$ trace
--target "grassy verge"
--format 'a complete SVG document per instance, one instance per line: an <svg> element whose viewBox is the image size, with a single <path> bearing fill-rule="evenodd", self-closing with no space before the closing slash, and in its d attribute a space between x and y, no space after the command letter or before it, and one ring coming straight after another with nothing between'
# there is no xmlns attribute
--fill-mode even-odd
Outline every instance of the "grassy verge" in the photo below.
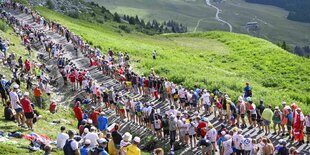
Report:
<svg viewBox="0 0 310 155"><path fill-rule="evenodd" d="M235 101L238 95L242 94L245 81L249 81L252 85L254 89L254 102L258 102L259 99L264 99L267 104L278 105L284 100L288 102L296 102L302 106L306 112L310 111L306 106L300 103L310 103L309 91L310 72L309 70L310 60L293 55L281 49L275 45L265 40L239 34L222 32L195 33L179 34L172 34L149 36L138 33L125 34L114 28L116 27L114 23L98 24L91 24L82 20L74 19L68 17L54 12L45 8L39 7L35 9L48 19L55 20L59 22L92 44L106 49L110 47L118 51L125 51L129 52L132 59L132 64L137 71L141 73L148 74L150 69L154 68L156 72L162 76L191 88L195 85L209 89L218 89L229 93ZM151 57L151 53L155 48L157 51L158 58L155 62Z"/></svg>

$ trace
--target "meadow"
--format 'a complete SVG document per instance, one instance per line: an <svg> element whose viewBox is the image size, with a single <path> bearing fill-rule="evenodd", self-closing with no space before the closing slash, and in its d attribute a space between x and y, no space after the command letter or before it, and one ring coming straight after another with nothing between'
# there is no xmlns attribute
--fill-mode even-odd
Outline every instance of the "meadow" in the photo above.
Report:
<svg viewBox="0 0 310 155"><path fill-rule="evenodd" d="M35 9L48 19L57 21L95 46L99 46L105 50L111 48L116 51L128 52L131 57L131 64L136 72L147 75L152 67L159 75L191 89L196 85L208 89L219 89L230 94L233 100L237 100L237 96L242 95L243 88L246 81L250 82L253 87L254 98L254 102L258 103L259 99L263 99L267 104L278 105L283 101L291 102L295 101L309 113L310 109L306 107L305 103L310 103L310 99L309 95L310 89L310 71L309 67L310 63L309 59L296 56L285 51L273 44L265 40L241 34L213 31L205 33L168 34L151 36L135 32L127 33L120 31L116 23L108 22L104 24L96 24L62 15L42 7L38 7ZM151 54L155 48L157 52L157 60L152 60Z"/></svg>
<svg viewBox="0 0 310 155"><path fill-rule="evenodd" d="M222 10L220 16L221 17L232 24L234 32L248 34L247 30L245 27L246 23L253 21L258 22L260 29L258 37L271 41L275 43L285 41L292 46L298 45L299 46L305 46L310 44L310 23L304 23L292 21L286 19L288 12L283 9L272 6L248 3L243 0L225 0L220 3L214 4ZM87 0L96 2L106 7L113 12L117 12L121 14L138 15L144 19L149 20L157 19L158 21L162 21L171 19L183 23L188 27L189 31L193 31L196 26L199 19L203 19L196 31L224 30L228 32L228 27L218 22L214 19L215 13L215 9L212 8L205 5L205 0L146 0L142 2L141 0Z"/></svg>

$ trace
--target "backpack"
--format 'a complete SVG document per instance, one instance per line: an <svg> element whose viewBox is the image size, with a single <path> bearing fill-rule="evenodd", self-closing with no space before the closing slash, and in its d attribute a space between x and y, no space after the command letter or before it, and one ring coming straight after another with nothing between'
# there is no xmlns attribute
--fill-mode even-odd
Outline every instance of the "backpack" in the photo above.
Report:
<svg viewBox="0 0 310 155"><path fill-rule="evenodd" d="M250 97L252 97L252 90L250 89L248 90L247 91L247 95Z"/></svg>
<svg viewBox="0 0 310 155"><path fill-rule="evenodd" d="M136 103L135 110L136 108L136 112L141 112L141 108L140 103L141 102Z"/></svg>
<svg viewBox="0 0 310 155"><path fill-rule="evenodd" d="M74 140L70 139L72 140L66 140L66 142L63 148L64 154L65 155L74 155L75 154L74 151L71 146L71 142Z"/></svg>

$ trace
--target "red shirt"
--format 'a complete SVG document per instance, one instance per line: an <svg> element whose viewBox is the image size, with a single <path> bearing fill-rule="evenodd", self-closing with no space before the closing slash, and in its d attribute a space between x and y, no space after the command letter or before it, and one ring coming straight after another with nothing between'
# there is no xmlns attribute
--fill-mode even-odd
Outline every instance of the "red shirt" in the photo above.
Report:
<svg viewBox="0 0 310 155"><path fill-rule="evenodd" d="M144 81L144 87L148 87L148 80L146 78Z"/></svg>
<svg viewBox="0 0 310 155"><path fill-rule="evenodd" d="M98 119L99 112L97 111L93 111L89 116L89 117L93 122L95 125L97 123Z"/></svg>
<svg viewBox="0 0 310 155"><path fill-rule="evenodd" d="M55 103L51 103L49 109L49 111L52 112L50 113L55 112L56 108L56 104Z"/></svg>
<svg viewBox="0 0 310 155"><path fill-rule="evenodd" d="M74 113L76 117L78 120L82 120L83 118L83 113L81 107L77 106L75 106L73 110L74 110Z"/></svg>
<svg viewBox="0 0 310 155"><path fill-rule="evenodd" d="M202 130L200 130L201 132L201 136L204 137L205 137L206 133L203 129L204 128L208 127L207 126L207 123L205 122L200 122L197 127L198 128Z"/></svg>
<svg viewBox="0 0 310 155"><path fill-rule="evenodd" d="M72 72L69 76L70 81L73 83L74 83L76 78L74 72Z"/></svg>
<svg viewBox="0 0 310 155"><path fill-rule="evenodd" d="M78 81L81 82L83 81L84 77L85 76L81 73L79 73L78 77Z"/></svg>
<svg viewBox="0 0 310 155"><path fill-rule="evenodd" d="M28 72L30 69L30 62L29 61L25 61L25 68Z"/></svg>
<svg viewBox="0 0 310 155"><path fill-rule="evenodd" d="M28 113L33 112L30 100L27 98L22 98L20 101L20 102L25 113Z"/></svg>

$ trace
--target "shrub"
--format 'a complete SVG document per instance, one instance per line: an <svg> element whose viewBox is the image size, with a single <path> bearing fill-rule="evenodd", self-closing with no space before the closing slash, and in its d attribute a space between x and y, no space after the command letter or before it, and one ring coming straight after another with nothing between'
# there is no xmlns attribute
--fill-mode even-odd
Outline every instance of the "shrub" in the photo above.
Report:
<svg viewBox="0 0 310 155"><path fill-rule="evenodd" d="M71 11L67 12L67 15L73 18L78 19L79 17L79 13L76 11Z"/></svg>
<svg viewBox="0 0 310 155"><path fill-rule="evenodd" d="M125 25L119 25L119 28L125 32L128 33L132 32L131 31L129 27Z"/></svg>
<svg viewBox="0 0 310 155"><path fill-rule="evenodd" d="M1 20L0 23L0 30L3 30L1 31L6 32L7 31L9 27L5 22Z"/></svg>
<svg viewBox="0 0 310 155"><path fill-rule="evenodd" d="M55 5L51 0L47 0L46 4L47 8L51 9L52 11L55 7Z"/></svg>

